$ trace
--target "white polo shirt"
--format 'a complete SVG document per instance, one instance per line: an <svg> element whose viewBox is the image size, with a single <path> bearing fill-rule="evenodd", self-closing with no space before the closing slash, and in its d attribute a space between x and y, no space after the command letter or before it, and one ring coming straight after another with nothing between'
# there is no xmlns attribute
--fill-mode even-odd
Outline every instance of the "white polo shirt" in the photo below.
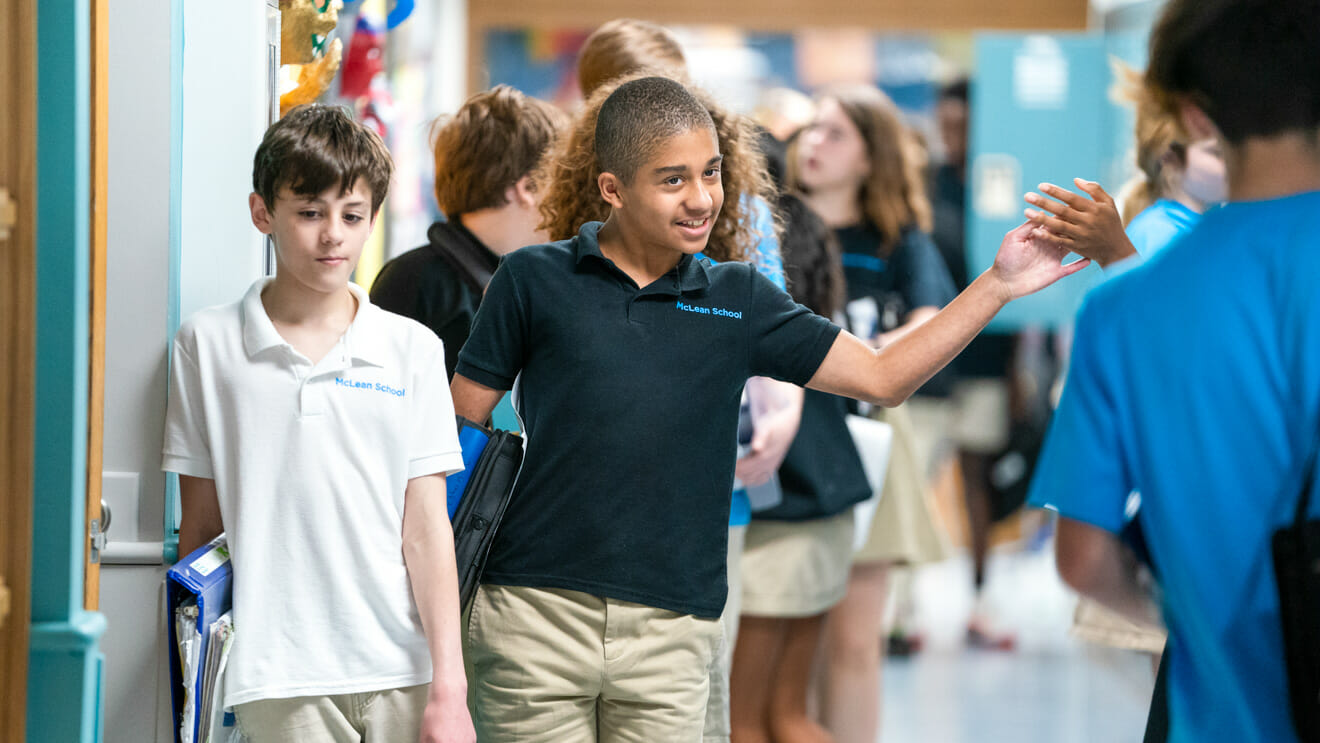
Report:
<svg viewBox="0 0 1320 743"><path fill-rule="evenodd" d="M463 469L441 343L425 326L372 305L365 290L349 284L360 305L354 320L336 346L315 366L283 340L265 312L260 295L268 280L262 279L236 304L203 310L186 321L175 336L162 469L215 481L234 570L233 611L237 635L227 669L225 707L263 699L364 692L428 683L433 673L403 558L401 535L405 488L409 478Z"/></svg>

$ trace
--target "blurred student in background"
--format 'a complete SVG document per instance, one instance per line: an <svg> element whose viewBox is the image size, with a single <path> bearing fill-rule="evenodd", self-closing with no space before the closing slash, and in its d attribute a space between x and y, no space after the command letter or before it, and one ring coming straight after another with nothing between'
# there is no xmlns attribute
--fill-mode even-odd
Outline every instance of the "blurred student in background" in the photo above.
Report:
<svg viewBox="0 0 1320 743"><path fill-rule="evenodd" d="M790 180L810 208L833 230L841 246L848 300L848 323L853 333L877 346L892 342L935 315L955 294L951 277L930 237L931 216L916 143L891 100L873 87L851 86L832 89L819 96L815 120L797 139ZM830 612L825 634L825 670L822 685L821 720L840 743L874 742L878 731L883 628L890 567L941 560L946 551L928 504L926 480L913 448L913 433L905 410L886 410L885 419L894 426L894 442L885 488L866 544L855 556L845 599Z"/></svg>

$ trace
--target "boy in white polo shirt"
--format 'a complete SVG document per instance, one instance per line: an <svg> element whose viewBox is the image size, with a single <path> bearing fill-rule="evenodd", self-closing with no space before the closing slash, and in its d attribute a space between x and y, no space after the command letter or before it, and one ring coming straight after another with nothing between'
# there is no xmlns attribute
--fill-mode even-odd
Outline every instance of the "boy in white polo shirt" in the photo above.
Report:
<svg viewBox="0 0 1320 743"><path fill-rule="evenodd" d="M473 741L458 630L459 615L452 535L446 512L445 475L462 469L441 343L425 326L379 309L349 280L388 188L393 162L380 139L337 107L313 105L295 109L269 129L256 153L250 206L253 225L274 239L277 275L256 282L237 304L203 310L184 323L174 340L163 468L179 474L182 502L181 555L225 530L233 557L235 638L224 698L249 741Z"/></svg>

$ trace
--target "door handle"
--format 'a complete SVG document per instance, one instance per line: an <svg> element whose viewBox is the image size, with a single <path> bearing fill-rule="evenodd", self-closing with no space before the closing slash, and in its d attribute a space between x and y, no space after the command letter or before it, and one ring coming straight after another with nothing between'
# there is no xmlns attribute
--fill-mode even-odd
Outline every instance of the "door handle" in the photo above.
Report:
<svg viewBox="0 0 1320 743"><path fill-rule="evenodd" d="M11 231L16 225L18 216L16 203L12 198L8 189L4 188L0 188L0 240L6 240L10 237Z"/></svg>

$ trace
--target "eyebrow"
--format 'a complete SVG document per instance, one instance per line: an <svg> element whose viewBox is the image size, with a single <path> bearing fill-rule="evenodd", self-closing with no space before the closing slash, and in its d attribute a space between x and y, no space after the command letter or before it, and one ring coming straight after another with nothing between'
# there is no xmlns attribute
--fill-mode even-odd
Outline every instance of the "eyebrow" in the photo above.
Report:
<svg viewBox="0 0 1320 743"><path fill-rule="evenodd" d="M325 207L329 205L329 202L319 196L299 197L296 203L304 206L308 205ZM344 204L344 208L358 208L366 206L368 202L362 199L357 199Z"/></svg>
<svg viewBox="0 0 1320 743"><path fill-rule="evenodd" d="M687 166L683 165L675 165L671 166L665 166L657 168L652 172L656 175L673 174L684 174L688 172ZM723 158L723 155L716 155L706 162L708 167L721 163Z"/></svg>

